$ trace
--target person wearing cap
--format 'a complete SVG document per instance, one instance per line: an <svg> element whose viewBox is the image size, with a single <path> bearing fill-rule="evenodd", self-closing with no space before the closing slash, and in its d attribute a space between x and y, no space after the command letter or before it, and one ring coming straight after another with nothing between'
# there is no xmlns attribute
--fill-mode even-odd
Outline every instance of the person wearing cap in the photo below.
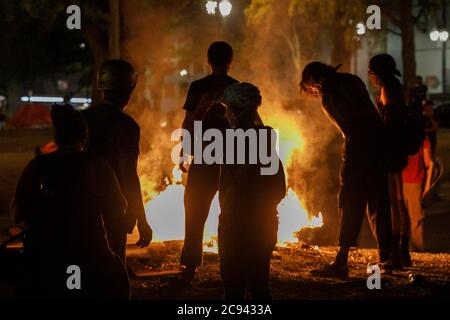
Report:
<svg viewBox="0 0 450 320"><path fill-rule="evenodd" d="M40 155L30 161L20 176L14 196L11 202L11 216L14 223L25 223L26 227L24 243L25 271L19 285L18 298L37 299L129 299L130 288L126 269L122 261L110 248L105 229L104 224L119 227L125 217L126 202L111 166L104 160L84 152L87 139L87 126L82 115L70 105L54 105L51 110L54 140L58 148L51 153ZM68 272L71 266L78 267L81 274L80 279L81 289L70 290L67 283L73 271Z"/></svg>
<svg viewBox="0 0 450 320"><path fill-rule="evenodd" d="M195 276L196 268L202 264L203 242L203 232L212 201L218 189L219 175L219 164L196 163L195 156L189 168L184 196L185 216L185 237L181 255L181 263L184 267L181 283L183 285L190 285ZM211 74L190 84L184 106L185 116L182 127L193 133L194 121L201 121L203 130L212 129L225 130L229 125L224 115L223 107L219 102L225 88L238 81L228 75L233 58L233 50L229 43L218 41L211 44L207 52L208 63L211 70ZM183 164L181 170L186 170Z"/></svg>
<svg viewBox="0 0 450 320"><path fill-rule="evenodd" d="M272 175L264 175L261 171L262 165L259 160L255 164L249 163L250 141L246 139L245 145L235 147L234 155L241 151L235 148L244 147L246 152L246 160L244 164L223 164L220 169L219 198L221 210L219 218L218 238L220 262L220 270L225 292L225 299L240 300L244 299L246 288L254 300L267 300L272 298L269 282L270 278L270 263L273 250L277 241L278 219L277 207L286 194L286 184L283 166L277 154L274 158L279 163L277 171ZM226 114L230 121L232 130L255 130L258 140L264 133L268 138L268 145L275 143L272 128L264 126L258 114L258 109L261 104L261 96L258 88L248 83L237 83L225 88L222 102L226 107ZM259 139L256 145L260 148Z"/></svg>
<svg viewBox="0 0 450 320"><path fill-rule="evenodd" d="M376 105L384 124L387 137L386 141L389 191L390 195L393 245L393 260L394 268L400 269L404 266L411 266L411 258L409 252L409 237L410 223L408 211L404 199L403 193L402 170L407 166L408 155L400 149L403 144L404 131L403 123L407 112L406 107L404 89L397 77L401 76L400 71L396 68L396 63L393 57L387 54L380 54L370 58L368 75L371 82L379 91L376 101Z"/></svg>
<svg viewBox="0 0 450 320"><path fill-rule="evenodd" d="M380 267L386 271L390 271L392 263L391 258L392 246L389 195L387 185L387 174L383 144L380 138L383 131L383 124L376 109L371 100L365 85L357 76L346 73L339 73L336 68L320 62L312 62L304 68L300 85L301 90L308 95L321 98L323 110L330 120L343 135L344 141L342 156L343 160L340 175L340 188L338 198L338 202L340 217L339 250L333 262L311 272L313 275L331 277L344 277L348 275L348 255L350 248L356 246L365 213L367 208L368 218L378 244L379 252Z"/></svg>
<svg viewBox="0 0 450 320"><path fill-rule="evenodd" d="M131 233L137 223L140 238L136 245L143 247L148 246L152 239L152 230L147 221L142 200L140 183L137 173L137 165L139 152L140 128L136 121L124 112L137 82L137 75L132 65L123 60L108 60L102 64L97 75L97 88L102 94L102 101L83 112L89 131L89 137L87 152L105 159L112 167L116 175L123 193L128 203L125 222L121 227L121 231L113 233L107 232L112 248L125 262L127 233ZM106 225L107 231L113 227Z"/></svg>

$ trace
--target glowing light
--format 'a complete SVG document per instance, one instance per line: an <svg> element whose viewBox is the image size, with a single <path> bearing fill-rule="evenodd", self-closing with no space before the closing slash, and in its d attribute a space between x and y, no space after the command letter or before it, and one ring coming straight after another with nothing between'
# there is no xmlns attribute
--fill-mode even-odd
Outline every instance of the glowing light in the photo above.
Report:
<svg viewBox="0 0 450 320"><path fill-rule="evenodd" d="M180 76L184 77L188 75L189 72L187 71L189 70L183 69L179 72Z"/></svg>
<svg viewBox="0 0 450 320"><path fill-rule="evenodd" d="M207 1L206 5L205 6L208 14L213 15L216 13L216 10L218 6L218 3L215 1Z"/></svg>
<svg viewBox="0 0 450 320"><path fill-rule="evenodd" d="M82 104L89 103L89 105L92 101L92 99L88 98L71 98L70 101L71 103L75 103Z"/></svg>
<svg viewBox="0 0 450 320"><path fill-rule="evenodd" d="M23 102L31 102L52 103L60 103L64 102L64 98L60 97L55 97L39 96L35 96L27 97L29 96L24 96L19 99ZM92 103L92 99L90 98L71 98L69 103L80 104L90 104Z"/></svg>
<svg viewBox="0 0 450 320"><path fill-rule="evenodd" d="M222 0L219 5L219 10L221 14L221 15L225 17L230 15L232 10L232 4L228 1L230 0Z"/></svg>
<svg viewBox="0 0 450 320"><path fill-rule="evenodd" d="M184 240L184 224L185 220L184 213L184 194L185 188L183 184L182 174L177 165L164 180L166 185L161 188L160 178L154 179L143 173L140 178L146 214L152 226L155 241ZM294 191L293 187L289 186L285 197L278 206L279 220L278 242L298 242L297 233L305 228L316 228L323 225L321 212L316 216L309 214L305 208L299 195ZM277 112L271 111L262 112L261 116L264 122L274 128L278 128L280 158L284 164L286 176L294 164L297 152L306 152L305 143L307 142L303 136L300 125L289 112ZM204 231L203 248L204 252L217 252L217 231L220 208L217 193L212 203ZM152 166L152 162L143 161L139 166L143 167Z"/></svg>
<svg viewBox="0 0 450 320"><path fill-rule="evenodd" d="M364 24L362 23L358 23L356 26L356 31L357 35L361 35L360 36L365 34L366 32L366 28Z"/></svg>
<svg viewBox="0 0 450 320"><path fill-rule="evenodd" d="M322 216L319 212L319 216L310 218L308 213L304 208L295 192L290 187L286 196L278 206L279 218L278 242L297 242L296 233L303 228L308 228L321 227L323 224Z"/></svg>
<svg viewBox="0 0 450 320"><path fill-rule="evenodd" d="M439 35L439 41L444 42L446 42L447 41L449 37L449 33L445 30L444 30L440 32Z"/></svg>
<svg viewBox="0 0 450 320"><path fill-rule="evenodd" d="M429 35L431 41L438 41L440 37L440 32L437 30L433 30L435 31L431 31Z"/></svg>
<svg viewBox="0 0 450 320"><path fill-rule="evenodd" d="M21 97L21 101L24 102L39 102L58 103L62 102L65 100L61 97L55 97L37 96L33 96L29 97L23 96L25 97Z"/></svg>

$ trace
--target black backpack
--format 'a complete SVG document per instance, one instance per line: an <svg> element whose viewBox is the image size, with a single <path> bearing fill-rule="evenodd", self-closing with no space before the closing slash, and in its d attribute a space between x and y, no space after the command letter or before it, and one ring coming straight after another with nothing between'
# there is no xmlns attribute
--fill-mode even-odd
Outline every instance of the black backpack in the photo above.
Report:
<svg viewBox="0 0 450 320"><path fill-rule="evenodd" d="M426 137L425 131L421 120L416 114L409 112L405 112L404 116L402 132L403 151L406 156L410 156L414 155L418 153Z"/></svg>

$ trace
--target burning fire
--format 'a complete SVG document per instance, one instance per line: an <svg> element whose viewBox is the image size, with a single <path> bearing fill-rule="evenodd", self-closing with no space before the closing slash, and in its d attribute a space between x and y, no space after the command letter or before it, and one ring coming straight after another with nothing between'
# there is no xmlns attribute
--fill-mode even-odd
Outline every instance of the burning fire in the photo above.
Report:
<svg viewBox="0 0 450 320"><path fill-rule="evenodd" d="M164 181L166 185L165 189L159 193L155 191L156 184L141 176L141 182L144 195L145 210L152 227L154 241L184 240L184 187L182 183L182 173L176 166L172 171L171 177L166 177ZM288 187L286 196L278 206L279 214L279 222L278 241L282 243L299 241L295 234L303 228L310 228L321 227L323 224L321 212L317 217L310 216L303 206L298 196L292 188ZM292 160L297 151L301 152L304 146L304 141L299 127L291 115L281 112L280 114L274 113L266 117L262 115L265 122L278 129L279 139L279 148L280 156L285 167L286 176L291 169ZM204 251L217 252L217 230L220 208L217 193L211 205L209 216L205 226L204 239Z"/></svg>

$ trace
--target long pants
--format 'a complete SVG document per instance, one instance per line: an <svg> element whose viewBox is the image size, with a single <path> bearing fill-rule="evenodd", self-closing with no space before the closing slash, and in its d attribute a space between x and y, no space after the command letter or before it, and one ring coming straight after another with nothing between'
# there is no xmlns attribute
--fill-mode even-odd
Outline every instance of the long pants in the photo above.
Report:
<svg viewBox="0 0 450 320"><path fill-rule="evenodd" d="M184 244L181 255L181 264L189 268L195 268L201 265L202 261L203 245L203 233L205 225L209 212L212 201L218 189L220 169L219 165L191 164L189 171L184 195L185 217L185 235Z"/></svg>
<svg viewBox="0 0 450 320"><path fill-rule="evenodd" d="M270 285L270 263L273 251L276 244L278 224L265 223L263 227L260 222L254 224L245 231L242 231L241 225L229 226L219 225L219 245L220 267L221 276L225 291L225 298L228 300L244 300L246 288L254 300L272 300Z"/></svg>
<svg viewBox="0 0 450 320"><path fill-rule="evenodd" d="M390 258L392 251L392 240L391 221L387 171L379 166L367 164L367 161L355 161L351 159L346 159L342 165L340 177L341 183L338 197L340 216L340 228L339 245L343 247L349 247L356 246L366 208L369 222L373 233L377 241L380 255L380 260L384 261Z"/></svg>
<svg viewBox="0 0 450 320"><path fill-rule="evenodd" d="M413 248L417 250L423 249L423 211L421 201L422 188L421 184L409 183L403 183L403 190L404 196L410 219L411 225L411 243Z"/></svg>
<svg viewBox="0 0 450 320"><path fill-rule="evenodd" d="M118 233L113 235L109 234L108 235L108 242L111 249L125 264L126 262L126 251L127 233L125 232L116 232Z"/></svg>
<svg viewBox="0 0 450 320"><path fill-rule="evenodd" d="M405 205L404 198L403 186L401 173L388 173L388 179L389 191L391 207L391 215L392 231L393 235L400 235L404 236L409 234L410 226L408 211Z"/></svg>

